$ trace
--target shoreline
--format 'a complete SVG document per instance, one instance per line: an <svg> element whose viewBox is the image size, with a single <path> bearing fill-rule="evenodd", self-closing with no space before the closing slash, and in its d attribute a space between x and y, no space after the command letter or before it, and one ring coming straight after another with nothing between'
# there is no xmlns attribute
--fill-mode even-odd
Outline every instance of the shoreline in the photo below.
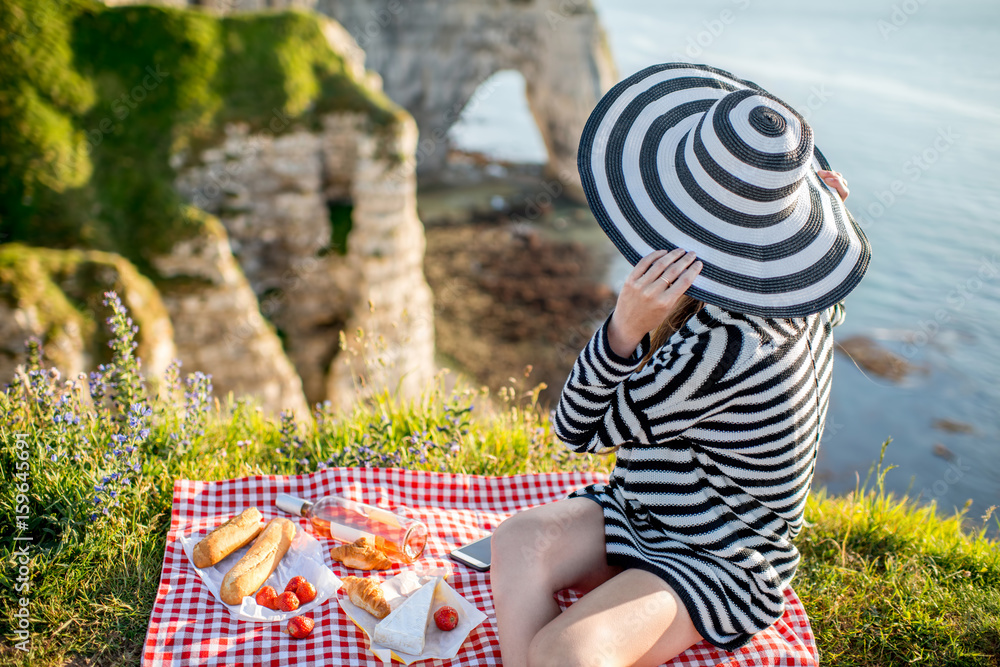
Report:
<svg viewBox="0 0 1000 667"><path fill-rule="evenodd" d="M441 180L418 189L418 208L427 239L425 274L435 296L438 355L457 363L460 370L495 389L529 363L535 367L537 377L549 385L549 393L558 377L560 387L579 351L615 305L616 294L612 285L620 279L620 259L586 205L560 197L558 181L545 178L543 165L497 161L483 154L452 150ZM909 362L879 343L873 335L856 334L838 343L836 350L873 375L896 384L928 369ZM461 298L470 299L470 314L458 307ZM479 350L501 341L505 349ZM478 325L486 314L491 316L489 324ZM560 341L559 330L571 332ZM560 373L552 365L562 364L565 370Z"/></svg>
<svg viewBox="0 0 1000 667"><path fill-rule="evenodd" d="M586 206L557 198L547 201L543 166L492 162L487 156L462 154L450 180L420 189L418 207L427 237L425 274L435 296L436 345L439 363L496 392L516 379L522 388L545 382L539 404L553 408L577 355L616 304L611 274L620 258ZM913 477L908 485L901 477L891 487L899 495L912 493L945 509L962 507L967 498L974 497L976 514L998 501L987 485L991 475L969 465L977 458L985 432L981 424L954 410L930 410L926 429L887 429L893 422L880 414L888 405L904 411L914 400L926 403L936 395L940 371L919 360L905 358L876 331L837 332L836 353L839 376L827 419L829 427L820 450L814 485L847 494L878 455L878 444L891 436L896 442L889 457ZM542 203L526 217L524 208ZM546 266L562 266L562 270L546 270Z"/></svg>
<svg viewBox="0 0 1000 667"><path fill-rule="evenodd" d="M505 165L489 162L475 164L473 156L455 169L450 182L423 188L417 204L426 234L425 275L435 295L436 342L439 361L497 391L516 377L529 386L545 383L538 402L544 406L555 402L579 352L614 306L616 296L606 282L609 257L593 245L601 229L586 229L587 207L546 194L556 188L545 182L540 165Z"/></svg>

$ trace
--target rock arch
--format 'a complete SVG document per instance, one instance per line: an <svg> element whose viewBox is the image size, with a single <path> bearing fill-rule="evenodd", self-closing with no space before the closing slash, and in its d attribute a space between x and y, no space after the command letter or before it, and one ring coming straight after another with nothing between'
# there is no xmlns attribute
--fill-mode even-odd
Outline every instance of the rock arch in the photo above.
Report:
<svg viewBox="0 0 1000 667"><path fill-rule="evenodd" d="M413 115L419 128L418 169L422 179L431 180L445 162L447 133L480 86L498 71L515 69L525 77L528 103L549 154L549 174L561 178L570 192L582 197L575 162L579 139L587 118L599 99L618 78L604 31L590 0L389 0L317 0L315 8L340 22L367 53L367 66L382 75L385 92Z"/></svg>
<svg viewBox="0 0 1000 667"><path fill-rule="evenodd" d="M496 154L499 160L546 162L548 158L547 151L527 104L525 93L526 81L519 71L511 69L493 74L478 88L462 112L460 120L449 130L449 140L470 150ZM507 132L515 128L521 135L517 144L512 146L508 142ZM486 127L487 132L482 131L485 125L495 125L495 127Z"/></svg>

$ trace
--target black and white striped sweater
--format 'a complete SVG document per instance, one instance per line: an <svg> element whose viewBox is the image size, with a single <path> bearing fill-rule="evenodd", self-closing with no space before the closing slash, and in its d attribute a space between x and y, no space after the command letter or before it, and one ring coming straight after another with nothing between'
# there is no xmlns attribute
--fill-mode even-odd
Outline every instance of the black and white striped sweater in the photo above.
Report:
<svg viewBox="0 0 1000 667"><path fill-rule="evenodd" d="M557 435L576 452L593 452L620 445L615 466L607 484L593 485L571 495L593 495L604 508L608 562L650 570L667 580L682 598L702 636L721 648L734 650L783 614L783 589L793 576L800 557L791 540L799 533L830 395L833 350L831 329L844 319L841 304L804 318L759 318L706 305L639 369L649 343L648 335L628 360L611 350L607 333L610 316L580 354L563 390L553 421Z"/></svg>

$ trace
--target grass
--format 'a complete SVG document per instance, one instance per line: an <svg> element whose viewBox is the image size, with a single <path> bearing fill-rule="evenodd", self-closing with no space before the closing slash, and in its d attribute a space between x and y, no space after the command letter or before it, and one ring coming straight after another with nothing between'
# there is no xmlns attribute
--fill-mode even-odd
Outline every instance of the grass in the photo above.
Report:
<svg viewBox="0 0 1000 667"><path fill-rule="evenodd" d="M843 497L834 497L821 490L811 493L805 514L811 526L796 540L803 559L793 585L808 611L824 663L835 665L1000 665L1000 547L985 536L992 509L982 517L982 528L974 533L967 532L965 512L941 518L933 505L918 505L906 498L896 498L884 491L884 477L893 466L883 467L887 441L869 475L874 481Z"/></svg>
<svg viewBox="0 0 1000 667"><path fill-rule="evenodd" d="M0 653L3 665L138 664L160 572L175 478L215 480L260 474L297 474L328 466L397 466L413 469L496 475L577 469L608 471L610 458L571 455L553 436L548 418L537 406L538 390L522 377L492 397L486 389L459 388L446 393L443 374L418 401L400 401L385 391L345 414L320 404L306 427L289 414L270 417L246 400L212 397L210 379L195 371L182 380L179 366L172 367L154 391L141 380L132 346L135 334L119 301L111 296L112 360L88 378L64 380L46 368L40 347L32 345L27 366L0 397L0 634L12 638L17 597L30 596L31 653L15 652L9 639ZM794 585L809 614L824 665L1000 665L1000 548L981 532L963 530L963 514L940 518L932 508L886 494L883 481L889 470L880 457L866 483L842 498L814 491L807 506L807 526L796 542L804 555ZM30 535L30 590L18 592L18 564L12 551L18 516L28 516L22 534ZM27 433L19 446L15 433Z"/></svg>

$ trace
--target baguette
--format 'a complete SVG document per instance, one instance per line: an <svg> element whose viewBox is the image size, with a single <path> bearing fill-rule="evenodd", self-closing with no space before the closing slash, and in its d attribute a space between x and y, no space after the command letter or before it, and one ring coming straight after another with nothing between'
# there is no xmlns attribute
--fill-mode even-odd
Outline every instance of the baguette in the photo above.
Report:
<svg viewBox="0 0 1000 667"><path fill-rule="evenodd" d="M347 576L342 580L343 588L348 595L352 603L379 619L385 618L392 611L377 581L369 578Z"/></svg>
<svg viewBox="0 0 1000 667"><path fill-rule="evenodd" d="M209 567L221 561L235 551L249 543L259 534L262 528L262 515L256 507L251 507L217 527L198 543L194 548L192 553L193 561L196 567L201 568Z"/></svg>
<svg viewBox="0 0 1000 667"><path fill-rule="evenodd" d="M240 604L243 598L254 593L274 571L289 548L296 533L296 525L288 519L279 517L270 520L246 554L240 559L224 577L220 592L220 597L224 603L232 605Z"/></svg>

